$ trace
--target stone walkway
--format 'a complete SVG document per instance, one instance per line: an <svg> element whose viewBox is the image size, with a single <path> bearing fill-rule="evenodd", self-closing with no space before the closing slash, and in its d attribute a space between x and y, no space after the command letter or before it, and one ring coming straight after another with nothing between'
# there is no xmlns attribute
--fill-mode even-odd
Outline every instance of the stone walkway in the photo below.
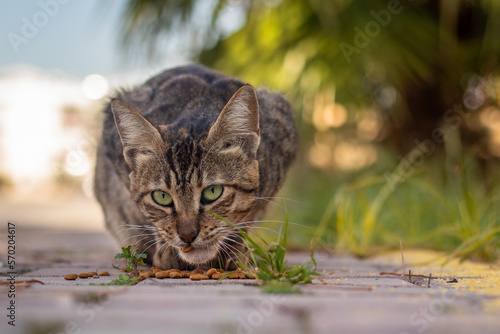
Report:
<svg viewBox="0 0 500 334"><path fill-rule="evenodd" d="M15 297L9 297L9 284L0 285L1 333L53 334L66 333L230 333L494 333L500 333L500 309L486 310L491 301L498 301L499 297L465 289L459 290L445 280L432 280L429 288L425 279L413 284L400 277L388 275L379 275L381 271L400 271L400 262L380 258L363 260L347 256L330 256L320 253L316 257L324 280L334 284L327 284L317 281L302 288L303 293L296 295L269 295L256 288L254 280L196 281L185 279L148 279L132 287L96 286L90 283L105 283L114 277L71 281L63 280L63 274L105 270L114 275L119 274L110 264L120 262L112 258L119 249L108 234L85 232L80 233L16 227L16 276ZM7 228L0 232L1 280L5 282L10 278L7 262ZM289 263L308 261L308 254L296 253L289 256ZM15 302L15 327L9 325L9 304ZM21 283L32 279L45 283ZM463 278L459 281L478 280L482 278Z"/></svg>

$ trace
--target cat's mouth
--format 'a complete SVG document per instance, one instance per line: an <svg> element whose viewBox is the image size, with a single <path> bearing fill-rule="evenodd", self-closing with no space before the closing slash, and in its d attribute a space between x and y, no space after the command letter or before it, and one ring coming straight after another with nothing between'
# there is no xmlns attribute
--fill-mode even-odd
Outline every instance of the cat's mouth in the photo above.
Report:
<svg viewBox="0 0 500 334"><path fill-rule="evenodd" d="M179 254L182 259L187 262L193 264L202 264L207 262L213 259L217 256L218 252L218 248L217 244L207 244L209 245L195 246L189 246L187 247L189 251L186 252L186 248L180 249Z"/></svg>

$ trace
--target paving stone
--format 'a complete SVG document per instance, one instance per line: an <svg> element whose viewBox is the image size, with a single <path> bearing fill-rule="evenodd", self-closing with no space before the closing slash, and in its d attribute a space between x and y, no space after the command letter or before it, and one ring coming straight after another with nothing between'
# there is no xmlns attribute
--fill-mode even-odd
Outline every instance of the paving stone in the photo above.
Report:
<svg viewBox="0 0 500 334"><path fill-rule="evenodd" d="M380 271L394 271L398 264L371 259L358 259L354 257L317 254L316 258L325 283L316 280L310 285L302 287L302 294L294 295L266 294L255 286L255 280L193 281L186 279L147 279L134 286L99 286L93 284L109 282L121 272L111 267L111 263L120 263L112 258L118 248L107 234L86 232L82 233L53 231L40 229L27 229L19 233L19 259L24 260L23 269L29 270L15 277L18 281L35 279L45 284L33 283L27 287L18 286L16 292L16 327L7 326L6 316L8 301L8 286L1 286L0 301L4 314L0 326L0 333L146 333L328 333L499 333L500 321L497 313L483 311L484 301L493 297L471 292L459 292L447 284L433 280L429 288L424 284L412 284L397 276L378 275ZM67 281L62 277L66 274L93 271L97 269L107 271L116 276ZM307 253L295 253L288 256L289 263L300 263L310 259ZM5 262L6 239L2 237L0 245L0 260ZM0 275L5 275L9 268L2 268ZM54 261L54 254L59 254L59 260ZM65 241L57 242L63 236Z"/></svg>

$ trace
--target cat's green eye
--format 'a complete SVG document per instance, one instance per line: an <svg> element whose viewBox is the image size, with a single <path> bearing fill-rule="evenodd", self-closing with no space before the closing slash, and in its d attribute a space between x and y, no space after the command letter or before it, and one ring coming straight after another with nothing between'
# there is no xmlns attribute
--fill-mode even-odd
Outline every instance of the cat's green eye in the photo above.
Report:
<svg viewBox="0 0 500 334"><path fill-rule="evenodd" d="M209 204L217 200L222 195L223 191L223 186L221 185L214 185L209 187L208 187L203 190L201 200L202 204Z"/></svg>
<svg viewBox="0 0 500 334"><path fill-rule="evenodd" d="M156 191L152 192L152 198L154 201L156 203L162 206L169 206L173 204L173 200L171 196L167 193L163 191Z"/></svg>

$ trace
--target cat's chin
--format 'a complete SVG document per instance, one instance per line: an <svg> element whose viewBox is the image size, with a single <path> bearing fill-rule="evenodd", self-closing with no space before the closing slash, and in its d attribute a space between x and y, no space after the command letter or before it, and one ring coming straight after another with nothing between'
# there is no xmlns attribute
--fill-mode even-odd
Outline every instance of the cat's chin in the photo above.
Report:
<svg viewBox="0 0 500 334"><path fill-rule="evenodd" d="M216 257L218 253L218 247L215 245L208 245L210 246L194 247L190 252L186 253L180 251L179 254L182 260L188 263L193 264L201 264L206 263Z"/></svg>

